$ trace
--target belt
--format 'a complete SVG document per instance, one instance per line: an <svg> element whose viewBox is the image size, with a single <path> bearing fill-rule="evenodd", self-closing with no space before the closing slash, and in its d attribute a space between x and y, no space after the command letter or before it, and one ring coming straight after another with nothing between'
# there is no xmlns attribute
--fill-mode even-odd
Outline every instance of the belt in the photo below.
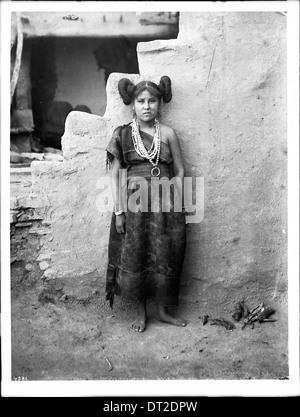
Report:
<svg viewBox="0 0 300 417"><path fill-rule="evenodd" d="M164 163L160 163L156 166L158 167L160 171L159 175L156 175L158 171L156 169L155 172L152 171L153 167L151 163L147 162L145 163L133 164L128 168L127 173L127 177L128 179L133 177L138 176L148 179L149 179L154 176L159 178L161 177L165 177L170 178L170 172L169 165L168 165Z"/></svg>

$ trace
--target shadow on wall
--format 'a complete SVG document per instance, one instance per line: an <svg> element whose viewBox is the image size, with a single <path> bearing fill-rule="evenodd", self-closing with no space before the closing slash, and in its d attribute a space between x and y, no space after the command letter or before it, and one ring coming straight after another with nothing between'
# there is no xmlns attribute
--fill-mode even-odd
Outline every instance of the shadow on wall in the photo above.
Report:
<svg viewBox="0 0 300 417"><path fill-rule="evenodd" d="M69 113L74 110L89 113L91 113L91 109L85 105L77 105L74 109L70 103L66 102L58 101L53 101L50 105L48 110L46 114L46 118L45 122L41 125L40 132L41 140L44 147L50 146L56 148L61 149L61 138L64 134L65 124L66 119Z"/></svg>
<svg viewBox="0 0 300 417"><path fill-rule="evenodd" d="M124 36L120 36L116 38L102 39L98 41L99 46L94 52L97 63L99 69L103 68L105 71L105 82L107 82L108 77L113 72L126 73L135 74L139 72L136 48L137 50L137 44L141 39L135 39Z"/></svg>

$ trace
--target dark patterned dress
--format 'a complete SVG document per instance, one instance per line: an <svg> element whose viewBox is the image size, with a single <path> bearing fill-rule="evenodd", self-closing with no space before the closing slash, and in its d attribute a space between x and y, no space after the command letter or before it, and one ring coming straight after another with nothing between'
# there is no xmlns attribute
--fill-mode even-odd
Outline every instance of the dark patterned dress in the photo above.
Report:
<svg viewBox="0 0 300 417"><path fill-rule="evenodd" d="M173 197L174 189L170 186L170 211L166 212L161 203L161 193L158 199L158 209L151 211L151 172L152 166L148 160L139 156L135 150L131 135L132 131L130 124L116 128L106 149L108 165L113 161L114 157L118 159L127 176L127 185L131 183L127 190L128 202L131 196L140 186L135 187L134 177L140 177L144 178L148 188L148 205L147 210L134 212L128 208L126 214L125 234L118 234L115 225L115 213L112 214L108 252L108 264L106 282L106 290L107 296L112 306L114 294L120 296L123 300L131 302L138 302L151 298L159 305L168 306L178 306L179 283L185 254L186 236L185 214L181 211L175 210ZM161 173L158 179L162 177L173 178L172 163L172 156L168 144L162 141L159 166ZM150 149L154 137L142 131L141 136L147 149Z"/></svg>

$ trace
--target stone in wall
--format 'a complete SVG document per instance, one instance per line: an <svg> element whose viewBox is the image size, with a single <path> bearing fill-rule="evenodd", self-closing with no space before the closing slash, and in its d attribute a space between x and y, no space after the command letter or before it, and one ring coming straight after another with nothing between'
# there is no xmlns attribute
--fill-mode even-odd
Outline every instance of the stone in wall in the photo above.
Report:
<svg viewBox="0 0 300 417"><path fill-rule="evenodd" d="M30 168L17 169L11 169L10 181L11 185L10 212L10 252L11 274L11 282L12 288L20 284L30 285L38 283L42 275L42 269L38 258L40 254L42 237L51 233L48 225L43 222L47 208L36 205L36 196L32 195L31 191L31 172Z"/></svg>

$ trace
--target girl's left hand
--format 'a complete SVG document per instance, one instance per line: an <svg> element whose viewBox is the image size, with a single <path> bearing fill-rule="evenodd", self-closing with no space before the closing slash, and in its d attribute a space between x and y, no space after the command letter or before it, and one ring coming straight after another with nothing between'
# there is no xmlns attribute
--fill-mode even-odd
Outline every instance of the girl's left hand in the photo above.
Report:
<svg viewBox="0 0 300 417"><path fill-rule="evenodd" d="M117 233L122 234L126 233L125 232L125 226L126 220L125 215L124 213L117 216L116 217L116 227Z"/></svg>

